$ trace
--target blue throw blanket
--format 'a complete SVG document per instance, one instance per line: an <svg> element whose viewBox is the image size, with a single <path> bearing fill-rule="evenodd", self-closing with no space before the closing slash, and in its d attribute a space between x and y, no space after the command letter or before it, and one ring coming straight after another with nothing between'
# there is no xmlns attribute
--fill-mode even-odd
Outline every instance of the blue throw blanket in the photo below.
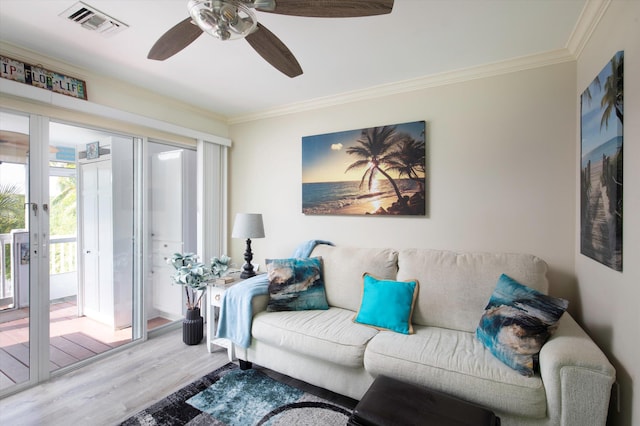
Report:
<svg viewBox="0 0 640 426"><path fill-rule="evenodd" d="M269 282L266 274L260 274L245 280L231 287L225 292L222 300L217 331L217 337L228 339L237 345L244 348L249 348L251 341L251 328L253 315L251 302L254 296L268 294L268 286ZM321 240L310 240L297 247L292 256L295 258L304 258L309 257L316 245L321 244L334 245L330 242Z"/></svg>

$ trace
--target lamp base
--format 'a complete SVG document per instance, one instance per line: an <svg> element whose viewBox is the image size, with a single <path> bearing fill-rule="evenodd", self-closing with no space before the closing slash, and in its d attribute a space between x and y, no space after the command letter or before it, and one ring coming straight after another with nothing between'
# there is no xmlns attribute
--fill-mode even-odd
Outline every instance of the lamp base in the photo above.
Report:
<svg viewBox="0 0 640 426"><path fill-rule="evenodd" d="M256 275L253 266L251 262L253 258L253 255L251 249L251 240L248 238L246 241L246 250L244 254L244 258L245 262L243 266L243 270L240 276L241 279L246 279L252 277Z"/></svg>
<svg viewBox="0 0 640 426"><path fill-rule="evenodd" d="M249 268L248 268L245 266L240 276L241 279L245 279L250 278L256 275L256 274L251 264L249 264Z"/></svg>

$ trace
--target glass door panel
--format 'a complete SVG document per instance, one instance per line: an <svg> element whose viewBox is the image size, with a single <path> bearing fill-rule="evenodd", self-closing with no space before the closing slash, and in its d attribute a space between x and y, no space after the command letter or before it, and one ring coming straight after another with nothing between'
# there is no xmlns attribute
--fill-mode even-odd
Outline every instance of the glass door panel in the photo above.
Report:
<svg viewBox="0 0 640 426"><path fill-rule="evenodd" d="M52 371L74 364L133 340L134 228L134 143L133 138L61 123L51 123L49 148L50 262L50 330L50 363Z"/></svg>
<svg viewBox="0 0 640 426"><path fill-rule="evenodd" d="M157 142L149 142L147 148L148 180L148 243L150 248L149 273L146 282L145 294L147 300L146 307L148 331L183 318L185 306L183 288L172 283L173 268L167 264L167 259L176 252L184 253L197 251L196 220L196 151Z"/></svg>
<svg viewBox="0 0 640 426"><path fill-rule="evenodd" d="M1 255L0 266L0 391L4 392L17 385L28 382L31 377L30 366L32 365L30 353L30 317L29 266L30 258L28 220L24 204L28 201L28 183L29 117L0 111L0 251Z"/></svg>

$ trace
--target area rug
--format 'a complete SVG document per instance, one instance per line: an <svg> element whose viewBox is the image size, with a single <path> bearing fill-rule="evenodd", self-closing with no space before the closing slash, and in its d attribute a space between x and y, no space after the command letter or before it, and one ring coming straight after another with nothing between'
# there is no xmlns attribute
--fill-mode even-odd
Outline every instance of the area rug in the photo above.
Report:
<svg viewBox="0 0 640 426"><path fill-rule="evenodd" d="M241 371L236 364L229 363L172 394L126 420L121 425L138 425L151 426L184 425L195 426L212 425L216 426L299 425L311 426L322 425L345 425L351 413L350 409L303 391L297 388L278 381L255 369Z"/></svg>

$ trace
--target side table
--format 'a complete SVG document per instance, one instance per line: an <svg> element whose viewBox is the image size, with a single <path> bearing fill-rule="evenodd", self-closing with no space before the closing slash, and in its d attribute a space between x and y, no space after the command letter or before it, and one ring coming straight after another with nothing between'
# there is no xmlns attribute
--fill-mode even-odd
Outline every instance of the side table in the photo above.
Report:
<svg viewBox="0 0 640 426"><path fill-rule="evenodd" d="M220 309L223 296L227 289L241 281L238 277L237 279L227 284L218 284L210 283L207 289L207 308L206 312L207 326L207 348L210 353L214 351L214 345L228 349L226 350L230 361L233 361L234 357L234 348L232 342L227 339L216 337L217 324L217 320L216 310Z"/></svg>

